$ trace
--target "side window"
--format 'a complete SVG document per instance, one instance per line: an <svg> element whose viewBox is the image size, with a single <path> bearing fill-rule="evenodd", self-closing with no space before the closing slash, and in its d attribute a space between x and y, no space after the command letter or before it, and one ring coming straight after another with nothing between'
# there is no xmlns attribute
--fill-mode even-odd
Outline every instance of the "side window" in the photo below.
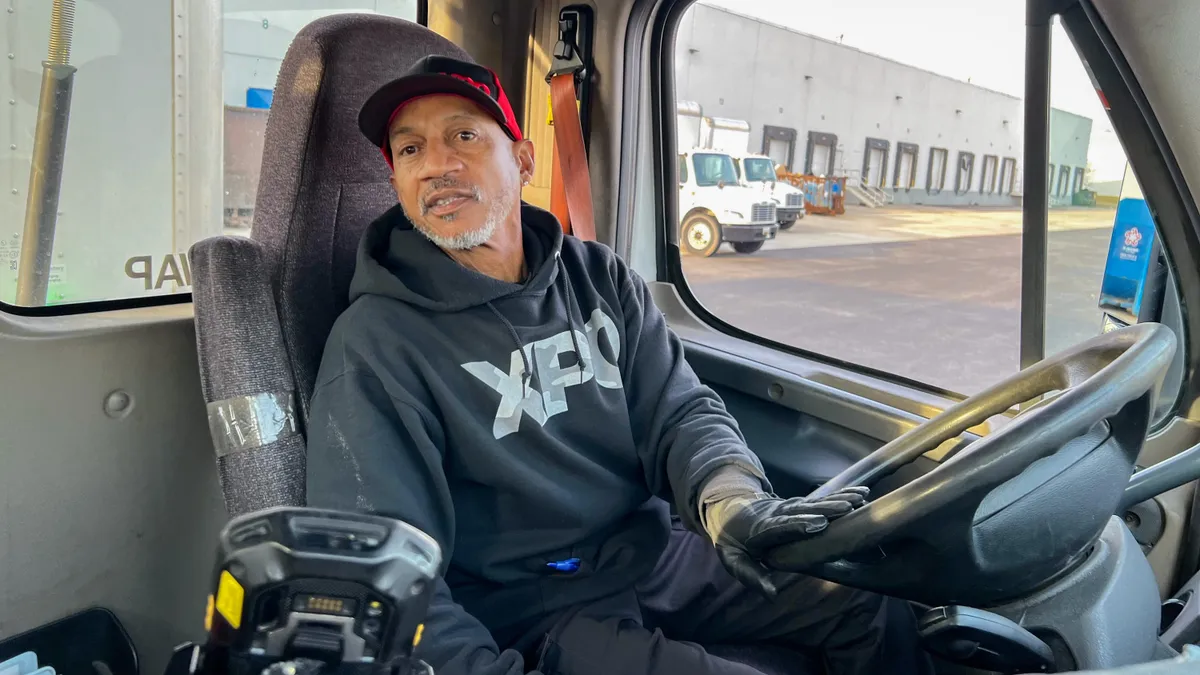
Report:
<svg viewBox="0 0 1200 675"><path fill-rule="evenodd" d="M265 0L225 3L222 16L189 10L177 16L160 0L79 3L69 53L71 96L60 98L60 110L41 110L38 93L50 32L51 2L24 2L9 10L0 40L10 68L0 70L0 89L8 102L0 114L11 139L0 144L0 179L7 186L2 217L10 226L0 239L0 304L38 306L134 299L190 292L191 276L187 252L194 241L218 234L245 235L253 222L265 126L281 61L296 32L315 19L341 11L371 12L417 20L417 0ZM30 192L33 157L57 138L64 138L60 175L45 174ZM56 113L65 122L61 128L38 131L38 116ZM38 196L58 189L55 209Z"/></svg>
<svg viewBox="0 0 1200 675"><path fill-rule="evenodd" d="M688 179L688 167L685 155L680 155L678 158L678 175L680 184L685 184Z"/></svg>
<svg viewBox="0 0 1200 675"><path fill-rule="evenodd" d="M696 102L705 115L746 121L754 151L768 128L796 129L804 176L793 177L807 200L809 225L779 231L773 238L747 244L761 229L722 219L722 245L682 256L683 279L705 311L741 332L822 358L962 394L973 394L1020 370L1024 132L1025 3L991 3L985 30L981 31L971 3L940 3L937 10L923 6L884 11L874 0L848 0L835 6L814 0L705 0L686 9L673 48L676 102ZM1101 332L1099 297L1111 240L1130 229L1117 211L1128 162L1087 71L1062 28L1053 27L1050 133L1050 202L1045 335L1048 355ZM727 189L712 212L749 213L751 199L740 205ZM936 50L910 38L931 31L940 35Z"/></svg>

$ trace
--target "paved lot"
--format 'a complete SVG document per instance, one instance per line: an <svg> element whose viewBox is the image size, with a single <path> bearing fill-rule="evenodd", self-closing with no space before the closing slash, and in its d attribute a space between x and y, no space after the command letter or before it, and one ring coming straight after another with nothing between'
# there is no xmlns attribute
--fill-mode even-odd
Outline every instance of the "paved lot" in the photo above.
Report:
<svg viewBox="0 0 1200 675"><path fill-rule="evenodd" d="M1018 370L1020 305L1020 214L1019 210L907 208L876 209L852 208L842 217L809 216L754 255L738 255L727 247L711 258L685 257L684 267L690 286L709 310L732 324L775 340L969 394ZM1113 217L1111 209L1066 209L1052 211L1048 276L1047 352L1051 353L1098 333L1100 318L1096 303Z"/></svg>

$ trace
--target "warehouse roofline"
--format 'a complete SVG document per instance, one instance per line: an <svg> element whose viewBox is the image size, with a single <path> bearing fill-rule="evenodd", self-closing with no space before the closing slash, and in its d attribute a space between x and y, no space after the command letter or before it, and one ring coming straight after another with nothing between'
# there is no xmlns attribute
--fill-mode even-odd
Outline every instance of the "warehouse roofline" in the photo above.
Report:
<svg viewBox="0 0 1200 675"><path fill-rule="evenodd" d="M751 20L763 25L773 27L793 34L820 41L841 48L853 51L916 71L934 76L938 78L967 86L1008 98L1015 101L1021 101L1022 97L1010 94L938 73L855 47L836 42L827 38L803 32L790 27L729 9L725 7L713 5L703 0L699 0L696 4L707 8L734 16Z"/></svg>

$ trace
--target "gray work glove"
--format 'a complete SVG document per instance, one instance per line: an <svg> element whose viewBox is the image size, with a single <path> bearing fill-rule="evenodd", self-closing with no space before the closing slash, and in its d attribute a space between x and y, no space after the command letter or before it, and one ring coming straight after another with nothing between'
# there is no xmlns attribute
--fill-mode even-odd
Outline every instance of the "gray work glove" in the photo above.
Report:
<svg viewBox="0 0 1200 675"><path fill-rule="evenodd" d="M830 522L866 504L869 488L855 486L820 499L800 498L783 499L763 492L742 492L709 500L703 506L703 522L722 562L731 575L744 585L759 591L768 598L773 598L777 592L771 571L760 562L765 554L776 547L813 538L825 529Z"/></svg>

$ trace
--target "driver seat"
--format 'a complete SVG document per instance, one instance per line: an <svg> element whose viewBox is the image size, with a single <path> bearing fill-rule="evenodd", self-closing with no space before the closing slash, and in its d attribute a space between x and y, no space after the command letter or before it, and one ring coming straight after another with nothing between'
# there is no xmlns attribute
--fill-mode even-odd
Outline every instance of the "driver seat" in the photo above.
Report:
<svg viewBox="0 0 1200 675"><path fill-rule="evenodd" d="M198 242L191 249L195 319L201 380L217 458L221 488L230 517L274 506L305 505L305 427L316 376L328 334L337 316L346 308L358 242L367 224L396 203L387 169L378 152L357 130L358 107L374 90L428 54L470 59L464 50L420 25L398 19L367 14L340 14L315 21L298 33L282 62L267 128L253 228L249 237L218 236ZM737 662L752 665L767 675L803 675L820 672L799 654L775 648L724 646L711 650Z"/></svg>

